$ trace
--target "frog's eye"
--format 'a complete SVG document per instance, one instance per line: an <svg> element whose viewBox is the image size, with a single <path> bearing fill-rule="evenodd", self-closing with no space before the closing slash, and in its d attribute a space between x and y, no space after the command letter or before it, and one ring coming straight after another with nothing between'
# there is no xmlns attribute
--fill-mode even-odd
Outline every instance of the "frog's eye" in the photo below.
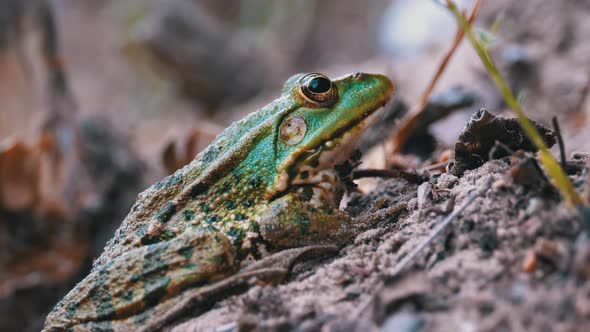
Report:
<svg viewBox="0 0 590 332"><path fill-rule="evenodd" d="M302 77L300 81L300 88L302 96L308 101L320 107L328 107L334 104L338 96L336 85L333 84L329 78L324 75L317 73L311 73Z"/></svg>

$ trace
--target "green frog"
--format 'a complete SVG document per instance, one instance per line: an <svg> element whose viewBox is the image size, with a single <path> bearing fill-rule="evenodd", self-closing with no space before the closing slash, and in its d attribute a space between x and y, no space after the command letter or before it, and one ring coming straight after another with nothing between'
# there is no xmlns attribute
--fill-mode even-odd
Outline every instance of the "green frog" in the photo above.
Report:
<svg viewBox="0 0 590 332"><path fill-rule="evenodd" d="M376 111L389 100L393 92L393 84L386 76L375 74L355 73L332 80L318 72L293 75L285 84L279 98L227 128L189 164L140 194L130 212L96 261L90 274L63 298L48 316L45 323L45 331L117 331L154 329L167 319L167 312L180 310L190 300L187 294L197 289L191 296L205 298L219 290L254 276L255 270L244 268L244 262L260 260L270 253L286 249L333 244L342 245L350 238L353 227L350 217L338 207L347 187L334 166L349 160L354 154L359 136L375 117ZM262 269L258 272L271 278L277 275L273 269Z"/></svg>

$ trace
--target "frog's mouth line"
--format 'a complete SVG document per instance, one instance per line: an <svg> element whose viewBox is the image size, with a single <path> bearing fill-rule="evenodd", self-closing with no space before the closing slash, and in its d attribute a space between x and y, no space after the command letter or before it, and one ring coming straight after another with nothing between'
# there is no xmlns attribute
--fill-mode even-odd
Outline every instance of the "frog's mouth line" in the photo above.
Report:
<svg viewBox="0 0 590 332"><path fill-rule="evenodd" d="M288 170L280 174L276 183L274 195L270 195L271 200L302 188L315 188L314 193L321 193L325 200L333 206L337 208L345 191L345 185L336 172L334 166L349 160L358 145L359 138L365 130L378 120L380 112L387 101L367 111L359 119L330 138L319 143L316 147L306 150L295 156L294 161Z"/></svg>

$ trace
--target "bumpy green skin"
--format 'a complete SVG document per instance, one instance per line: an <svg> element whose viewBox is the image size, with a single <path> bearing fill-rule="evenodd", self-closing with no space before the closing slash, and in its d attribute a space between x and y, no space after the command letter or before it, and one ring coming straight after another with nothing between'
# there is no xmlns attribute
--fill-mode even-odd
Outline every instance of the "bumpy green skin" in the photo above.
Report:
<svg viewBox="0 0 590 332"><path fill-rule="evenodd" d="M300 93L299 80L303 74L295 75L286 82L280 97L265 107L230 126L188 165L142 193L88 276L82 281L55 307L46 320L45 331L82 330L100 326L115 330L127 329L132 324L139 326L149 317L149 308L180 293L186 288L199 286L235 273L241 260L248 255L258 257L261 244L268 250L312 244L341 242L347 231L348 217L334 206L321 199L312 201L310 188L297 190L291 183L305 162L310 163L307 152L346 133L361 134L356 125L389 100L393 90L392 82L386 76L359 73L332 80L338 91L338 100L329 108L315 108ZM280 134L280 126L293 117L303 118L306 125L305 136L296 144L286 144Z"/></svg>

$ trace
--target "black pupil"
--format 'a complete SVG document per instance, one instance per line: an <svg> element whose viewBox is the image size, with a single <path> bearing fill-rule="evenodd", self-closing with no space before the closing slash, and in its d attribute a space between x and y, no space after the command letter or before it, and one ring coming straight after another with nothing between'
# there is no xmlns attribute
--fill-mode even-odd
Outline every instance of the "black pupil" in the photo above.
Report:
<svg viewBox="0 0 590 332"><path fill-rule="evenodd" d="M314 77L307 85L308 89L313 93L325 93L329 91L331 87L331 83L329 79L322 77Z"/></svg>

